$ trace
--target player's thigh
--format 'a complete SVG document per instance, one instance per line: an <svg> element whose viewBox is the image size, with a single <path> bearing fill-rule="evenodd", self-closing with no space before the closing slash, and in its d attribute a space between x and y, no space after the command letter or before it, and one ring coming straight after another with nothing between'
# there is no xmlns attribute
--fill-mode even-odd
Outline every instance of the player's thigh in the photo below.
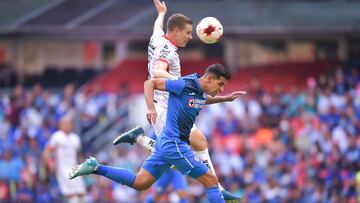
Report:
<svg viewBox="0 0 360 203"><path fill-rule="evenodd" d="M149 188L156 180L155 178L150 172L143 168L141 168L137 174L134 182L132 187L138 190L145 190Z"/></svg>
<svg viewBox="0 0 360 203"><path fill-rule="evenodd" d="M145 161L143 164L142 168L146 170L148 172L154 177L155 181L159 179L162 175L164 173L170 168L171 164L166 161L161 153L157 151L154 151Z"/></svg>
<svg viewBox="0 0 360 203"><path fill-rule="evenodd" d="M208 170L206 173L196 179L198 181L202 184L205 185L203 186L207 188L210 187L214 187L218 185L218 180L216 176L210 171L212 170Z"/></svg>
<svg viewBox="0 0 360 203"><path fill-rule="evenodd" d="M196 157L193 151L190 147L186 142L180 142L174 141L174 143L167 143L165 146L166 150L164 150L164 157L167 161L175 166L177 170L178 170L184 175L188 175L195 179L206 173L208 168L206 167L198 157ZM176 145L174 146L171 145Z"/></svg>
<svg viewBox="0 0 360 203"><path fill-rule="evenodd" d="M154 129L156 136L159 136L161 133L164 127L166 122L167 108L167 107L161 104L155 104L155 106L157 114L156 122L152 125Z"/></svg>
<svg viewBox="0 0 360 203"><path fill-rule="evenodd" d="M195 124L191 130L190 139L189 137L190 143L191 145L195 152L196 151L203 151L207 149L207 140L203 133L197 128Z"/></svg>

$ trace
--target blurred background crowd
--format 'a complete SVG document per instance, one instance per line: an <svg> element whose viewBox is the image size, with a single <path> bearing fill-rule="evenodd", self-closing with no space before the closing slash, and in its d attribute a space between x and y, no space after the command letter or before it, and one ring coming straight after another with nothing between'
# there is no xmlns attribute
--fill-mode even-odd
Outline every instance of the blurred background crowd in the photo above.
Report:
<svg viewBox="0 0 360 203"><path fill-rule="evenodd" d="M214 104L203 109L196 121L197 125L207 137L210 152L217 175L223 186L230 191L244 196L243 202L355 203L360 201L360 42L359 33L360 3L356 1L260 1L204 0L195 2L190 0L168 0L167 4L169 8L168 13L182 12L193 18L195 23L205 16L216 16L224 26L224 37L215 45L204 45L195 37L186 48L179 50L183 75L196 72L202 74L207 65L219 61L232 70L233 76L225 91L245 90L248 94L230 103ZM90 155L96 156L101 163L137 171L148 155L147 151L135 145L112 146L112 141L118 134L138 125L147 129L147 134L153 133L145 118L146 107L143 96L143 83L147 77L147 47L156 13L151 1L141 0L74 0L10 0L0 1L0 116L0 202L64 202L56 177L57 161L43 159L43 154L50 138L58 128L58 123L63 116L70 115L73 119L73 131L79 135L82 145L78 159L80 163ZM141 202L153 189L140 192L98 176L87 176L83 179L86 186L85 202L128 203ZM190 178L187 193L190 202L206 202L203 187ZM180 201L171 188L162 196L161 203Z"/></svg>
<svg viewBox="0 0 360 203"><path fill-rule="evenodd" d="M360 150L359 123L360 113L360 76L357 68L348 69L339 67L316 78L308 78L306 87L300 88L295 85L286 90L276 85L273 91L265 91L255 77L248 89L248 95L231 103L211 105L204 109L197 121L198 126L208 138L211 153L220 182L229 190L243 195L248 202L356 202L358 193L356 189L356 174L359 168ZM101 117L109 116L113 108L132 96L118 98L115 94L100 93L87 95L74 91L73 85L69 84L59 93L52 92L38 85L26 90L19 84L11 93L1 95L0 115L1 135L0 184L2 201L43 202L59 201L61 196L56 181L55 174L41 158L42 152L50 136L57 128L57 123L61 116L70 113L79 117L80 133L89 126L102 121ZM85 178L87 189L86 199L90 202L130 202L135 199L140 202L147 192L140 193L99 177L89 176ZM138 147L125 145L98 153L102 162L136 171L148 153ZM195 202L205 201L202 186L190 179L190 185L188 190L189 198ZM91 151L84 144L82 157L86 157Z"/></svg>

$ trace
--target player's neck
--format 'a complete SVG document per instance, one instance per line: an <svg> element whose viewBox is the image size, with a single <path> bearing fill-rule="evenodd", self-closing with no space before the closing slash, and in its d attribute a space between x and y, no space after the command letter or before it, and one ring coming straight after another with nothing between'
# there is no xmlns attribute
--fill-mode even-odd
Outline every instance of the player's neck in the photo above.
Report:
<svg viewBox="0 0 360 203"><path fill-rule="evenodd" d="M70 135L71 133L71 131L60 130L66 135Z"/></svg>
<svg viewBox="0 0 360 203"><path fill-rule="evenodd" d="M203 76L198 79L200 86L201 90L204 92L206 92L207 84L206 78Z"/></svg>

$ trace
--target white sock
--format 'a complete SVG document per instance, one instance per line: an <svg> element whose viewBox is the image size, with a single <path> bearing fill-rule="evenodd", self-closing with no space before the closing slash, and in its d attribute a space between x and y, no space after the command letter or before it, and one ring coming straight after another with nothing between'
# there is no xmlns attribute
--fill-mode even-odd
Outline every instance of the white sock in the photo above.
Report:
<svg viewBox="0 0 360 203"><path fill-rule="evenodd" d="M141 135L137 137L136 142L138 144L151 152L155 151L154 150L156 141L144 135Z"/></svg>
<svg viewBox="0 0 360 203"><path fill-rule="evenodd" d="M81 201L81 199L77 196L72 196L68 198L68 203L80 203Z"/></svg>
<svg viewBox="0 0 360 203"><path fill-rule="evenodd" d="M216 172L215 171L211 160L210 157L208 150L207 148L206 150L202 151L195 151L196 156L212 171L215 176L216 176ZM219 184L220 191L223 191L224 189L219 182L218 186Z"/></svg>

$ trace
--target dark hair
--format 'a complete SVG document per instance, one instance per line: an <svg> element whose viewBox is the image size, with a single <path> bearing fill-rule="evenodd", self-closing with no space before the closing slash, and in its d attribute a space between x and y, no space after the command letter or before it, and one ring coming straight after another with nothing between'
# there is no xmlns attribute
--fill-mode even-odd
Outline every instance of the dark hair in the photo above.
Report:
<svg viewBox="0 0 360 203"><path fill-rule="evenodd" d="M231 76L231 72L222 65L220 64L213 64L211 65L206 69L205 74L208 75L206 74L211 74L217 76L219 79L219 77L223 77L227 80L230 80Z"/></svg>
<svg viewBox="0 0 360 203"><path fill-rule="evenodd" d="M176 14L171 15L168 20L167 23L167 29L170 31L174 30L175 28L179 28L180 30L184 29L186 24L188 24L193 25L193 21L188 17L183 14L178 13L174 13Z"/></svg>

